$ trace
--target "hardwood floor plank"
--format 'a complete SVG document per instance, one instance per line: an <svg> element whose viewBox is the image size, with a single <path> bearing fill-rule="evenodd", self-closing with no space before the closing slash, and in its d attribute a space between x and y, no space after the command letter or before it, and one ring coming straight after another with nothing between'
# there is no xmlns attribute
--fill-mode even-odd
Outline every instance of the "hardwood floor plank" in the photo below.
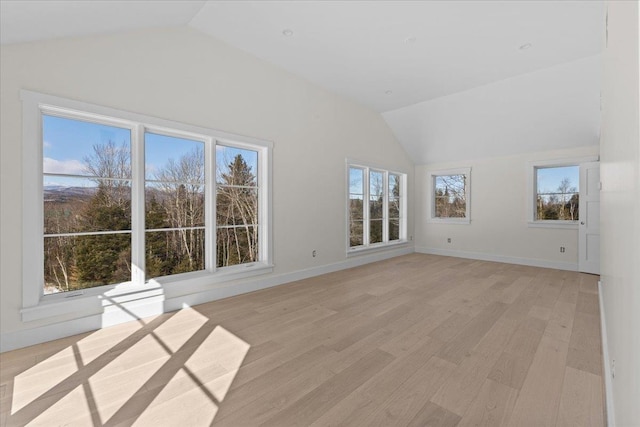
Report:
<svg viewBox="0 0 640 427"><path fill-rule="evenodd" d="M374 426L384 427L406 423L414 418L433 394L452 374L456 368L456 365L433 356L428 362L419 369L383 403L375 410L355 420L353 425Z"/></svg>
<svg viewBox="0 0 640 427"><path fill-rule="evenodd" d="M602 383L602 378L591 373L568 367L565 372L564 382L557 422L557 426L576 427L601 427L605 425L603 414L601 408L603 404Z"/></svg>
<svg viewBox="0 0 640 427"><path fill-rule="evenodd" d="M502 384L518 390L522 387L529 370L531 364L533 360L533 355L529 356L522 356L514 355L508 352L503 352L499 359L497 360L487 378Z"/></svg>
<svg viewBox="0 0 640 427"><path fill-rule="evenodd" d="M563 341L568 342L570 341L576 309L576 303L564 302L559 299L552 313L546 328L544 334Z"/></svg>
<svg viewBox="0 0 640 427"><path fill-rule="evenodd" d="M525 357L529 357L534 354L538 346L547 323L539 319L527 317L520 324L503 350L513 354Z"/></svg>
<svg viewBox="0 0 640 427"><path fill-rule="evenodd" d="M599 276L590 274L580 274L579 277L579 283L580 291L593 294L598 294L598 284Z"/></svg>
<svg viewBox="0 0 640 427"><path fill-rule="evenodd" d="M267 389L273 384L280 382L287 382L302 374L308 367L320 362L326 357L335 352L323 346L319 346L295 358L290 360L267 372L231 390L229 396L244 396L244 399L231 399L227 405L231 411L236 410L235 403L240 404L244 406L249 405L260 396L261 391Z"/></svg>
<svg viewBox="0 0 640 427"><path fill-rule="evenodd" d="M599 303L598 296L599 295L585 292L579 292L578 297L576 308L576 311L582 313L593 315L598 315L599 311Z"/></svg>
<svg viewBox="0 0 640 427"><path fill-rule="evenodd" d="M427 333L428 336L445 342L451 341L457 334L461 332L472 319L472 316L457 313L453 313L435 328Z"/></svg>
<svg viewBox="0 0 640 427"><path fill-rule="evenodd" d="M445 409L436 405L431 402L427 402L423 407L407 425L409 427L456 427L460 421L461 417L458 415L448 411Z"/></svg>
<svg viewBox="0 0 640 427"><path fill-rule="evenodd" d="M574 275L569 276L571 277L563 277L563 286L560 294L558 297L558 301L576 304L580 287L579 284L579 278Z"/></svg>
<svg viewBox="0 0 640 427"><path fill-rule="evenodd" d="M601 337L600 339L600 324L598 316L581 312L576 312L573 324L572 334L569 344L569 353L567 361L567 365L571 367L589 372L602 377Z"/></svg>
<svg viewBox="0 0 640 427"><path fill-rule="evenodd" d="M499 356L496 354L489 354L473 353L462 362L448 379L438 390L431 399L432 402L444 408L461 416L464 415L479 392L488 375Z"/></svg>
<svg viewBox="0 0 640 427"><path fill-rule="evenodd" d="M289 426L477 426L603 426L604 412L597 276L565 271L415 253L131 322L6 353L0 354L0 426L55 425L153 426L166 424L238 426L268 425Z"/></svg>
<svg viewBox="0 0 640 427"><path fill-rule="evenodd" d="M343 398L348 395L371 376L393 361L394 357L383 351L378 350L366 355L349 368L336 375L312 391L303 396L293 404L265 422L264 426L305 426L310 424L335 405Z"/></svg>
<svg viewBox="0 0 640 427"><path fill-rule="evenodd" d="M353 392L312 424L316 426L325 425L351 425L356 419L364 417L383 402L406 381L414 375L417 370L427 363L433 354L441 348L443 344L434 339L429 339L424 343L416 346L413 350L402 357L398 357L377 374L365 382Z"/></svg>
<svg viewBox="0 0 640 427"><path fill-rule="evenodd" d="M522 277L517 277L508 287L504 289L500 296L498 297L498 301L510 304L514 303L525 289L529 288L531 281L532 283L533 278L528 276L524 276Z"/></svg>
<svg viewBox="0 0 640 427"><path fill-rule="evenodd" d="M426 314L423 318L416 320L414 324L408 327L403 331L399 331L386 343L379 348L395 356L399 356L404 354L415 346L424 341L425 337L425 331L430 331L443 322L450 313L448 309L443 307L437 308L427 304L421 307Z"/></svg>
<svg viewBox="0 0 640 427"><path fill-rule="evenodd" d="M507 305L499 302L493 302L469 322L468 326L459 333L455 338L442 348L442 350L438 353L438 357L456 364L460 364L465 357L469 355L470 350L478 343L507 309Z"/></svg>
<svg viewBox="0 0 640 427"><path fill-rule="evenodd" d="M487 333L473 349L473 352L488 355L500 353L511 339L519 324L518 322L507 318L503 315L491 328Z"/></svg>
<svg viewBox="0 0 640 427"><path fill-rule="evenodd" d="M484 383L472 405L461 420L457 427L494 427L507 426L506 422L513 410L518 394L518 390L488 379L487 379Z"/></svg>
<svg viewBox="0 0 640 427"><path fill-rule="evenodd" d="M507 425L520 426L554 426L556 422L565 369L568 350L568 343L549 337L543 337L537 350L512 414Z"/></svg>
<svg viewBox="0 0 640 427"><path fill-rule="evenodd" d="M278 382L262 393L249 405L244 404L245 394L229 395L228 402L223 402L214 420L214 426L226 426L231 427L255 425L259 425L292 405L302 396L310 393L336 375L323 365L315 365L291 381L285 382Z"/></svg>

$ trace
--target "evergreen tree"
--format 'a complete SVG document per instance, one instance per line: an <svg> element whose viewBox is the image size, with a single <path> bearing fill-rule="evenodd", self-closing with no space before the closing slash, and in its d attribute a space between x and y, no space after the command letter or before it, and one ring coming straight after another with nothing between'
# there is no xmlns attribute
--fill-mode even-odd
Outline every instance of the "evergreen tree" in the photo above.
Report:
<svg viewBox="0 0 640 427"><path fill-rule="evenodd" d="M115 282L129 280L130 260L126 255L130 250L130 234L105 234L84 236L76 239L77 243L74 249L76 262L74 272L75 277L82 287L97 286ZM99 184L97 193L91 200L82 215L83 231L127 230L131 228L130 203L111 203L111 196L107 187Z"/></svg>
<svg viewBox="0 0 640 427"><path fill-rule="evenodd" d="M251 169L242 156L238 153L228 165L228 171L221 173L217 191L217 263L219 267L255 261L258 255L258 230L256 226L258 219L258 206L257 201L256 178Z"/></svg>

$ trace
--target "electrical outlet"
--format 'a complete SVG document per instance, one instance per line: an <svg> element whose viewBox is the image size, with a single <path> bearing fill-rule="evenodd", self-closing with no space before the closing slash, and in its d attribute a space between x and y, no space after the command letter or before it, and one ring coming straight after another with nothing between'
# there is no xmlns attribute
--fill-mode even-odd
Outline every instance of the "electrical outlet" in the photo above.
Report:
<svg viewBox="0 0 640 427"><path fill-rule="evenodd" d="M451 243L452 239L451 238L447 238L447 243Z"/></svg>
<svg viewBox="0 0 640 427"><path fill-rule="evenodd" d="M560 247L560 252L563 253L565 253L565 247L563 246Z"/></svg>
<svg viewBox="0 0 640 427"><path fill-rule="evenodd" d="M413 241L413 235L410 236L410 241Z"/></svg>
<svg viewBox="0 0 640 427"><path fill-rule="evenodd" d="M316 249L315 251L314 249L312 252L312 257L316 257L317 253Z"/></svg>
<svg viewBox="0 0 640 427"><path fill-rule="evenodd" d="M616 372L615 373L616 365L615 367L616 362L615 359L612 359L611 364L611 374L612 378L615 378Z"/></svg>

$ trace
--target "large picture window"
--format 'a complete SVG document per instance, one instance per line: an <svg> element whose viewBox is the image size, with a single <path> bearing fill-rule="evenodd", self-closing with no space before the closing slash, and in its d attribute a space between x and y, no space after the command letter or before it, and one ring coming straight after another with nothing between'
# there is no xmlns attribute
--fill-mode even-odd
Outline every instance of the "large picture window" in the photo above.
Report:
<svg viewBox="0 0 640 427"><path fill-rule="evenodd" d="M106 286L144 285L148 280L183 279L220 274L235 278L242 277L248 266L252 267L250 275L271 266L269 243L270 234L269 143L257 140L28 92L25 101L25 140L30 141L25 148L25 164L39 158L40 167L25 168L25 202L25 251L29 251L30 267L24 269L26 306L37 304L40 298ZM42 97L49 102L38 102Z"/></svg>
<svg viewBox="0 0 640 427"><path fill-rule="evenodd" d="M404 215L405 209L404 204L406 175L361 165L353 164L348 164L348 220L349 224L348 245L349 250L358 250L406 241L406 235Z"/></svg>

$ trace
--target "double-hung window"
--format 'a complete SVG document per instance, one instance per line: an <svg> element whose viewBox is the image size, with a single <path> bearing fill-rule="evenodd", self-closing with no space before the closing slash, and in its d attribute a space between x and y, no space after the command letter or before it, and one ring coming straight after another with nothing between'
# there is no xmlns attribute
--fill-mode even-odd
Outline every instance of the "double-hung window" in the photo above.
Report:
<svg viewBox="0 0 640 427"><path fill-rule="evenodd" d="M577 229L580 218L580 169L582 164L597 161L598 156L587 156L585 157L540 161L528 162L527 167L528 180L527 203L527 220L529 227L565 228Z"/></svg>
<svg viewBox="0 0 640 427"><path fill-rule="evenodd" d="M91 288L136 285L143 286L151 279L168 282L203 278L202 282L212 283L212 278L237 278L271 270L270 192L270 143L254 139L24 91L24 230L24 307L35 306L44 298L53 298L61 294L92 292Z"/></svg>
<svg viewBox="0 0 640 427"><path fill-rule="evenodd" d="M430 202L431 207L430 218L431 222L457 223L470 224L470 190L471 168L455 169L432 172L430 176L431 180L430 193L431 193Z"/></svg>
<svg viewBox="0 0 640 427"><path fill-rule="evenodd" d="M405 219L406 205L406 174L386 170L348 162L347 170L348 176L348 247L350 251L354 251L406 241L406 223Z"/></svg>
<svg viewBox="0 0 640 427"><path fill-rule="evenodd" d="M535 221L578 221L579 215L579 165L568 165L566 166L557 166L535 167L534 174L535 172Z"/></svg>

